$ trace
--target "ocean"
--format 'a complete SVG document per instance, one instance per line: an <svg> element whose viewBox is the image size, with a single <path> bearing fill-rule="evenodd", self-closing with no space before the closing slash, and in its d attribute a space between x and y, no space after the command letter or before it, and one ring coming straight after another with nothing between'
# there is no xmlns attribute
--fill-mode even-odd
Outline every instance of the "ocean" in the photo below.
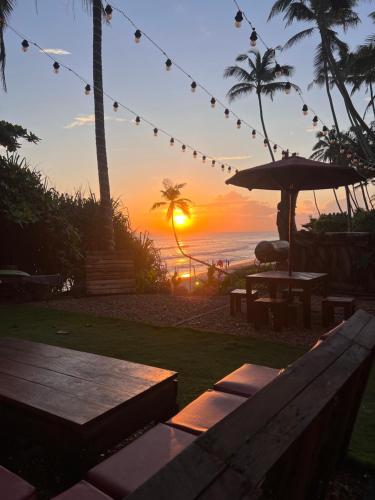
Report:
<svg viewBox="0 0 375 500"><path fill-rule="evenodd" d="M232 267L254 259L254 250L257 244L263 240L274 240L279 238L276 232L224 232L220 233L206 233L203 235L190 236L185 238L181 234L179 239L181 245L186 252L194 257L211 264L212 263L217 264L220 260L226 268L226 266ZM177 271L179 275L190 272L190 260L181 254L177 246L172 234L168 236L151 235L156 247L160 250L161 256L169 272ZM200 273L207 268L192 261L192 274Z"/></svg>

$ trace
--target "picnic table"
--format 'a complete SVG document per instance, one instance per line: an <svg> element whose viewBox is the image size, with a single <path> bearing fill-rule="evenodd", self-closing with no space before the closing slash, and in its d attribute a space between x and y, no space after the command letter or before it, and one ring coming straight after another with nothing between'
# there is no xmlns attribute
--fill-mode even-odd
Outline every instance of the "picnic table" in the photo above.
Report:
<svg viewBox="0 0 375 500"><path fill-rule="evenodd" d="M97 453L116 443L153 420L162 420L172 415L176 410L176 372L94 354L19 339L3 338L0 342L0 422L2 431L7 433L23 431L37 441L48 442L62 451L77 451L86 449Z"/></svg>
<svg viewBox="0 0 375 500"><path fill-rule="evenodd" d="M268 271L260 273L248 275L246 277L246 289L247 295L251 296L252 289L256 285L263 285L267 286L271 297L275 297L277 293L277 289L282 286L286 287L303 289L304 291L302 299L303 303L303 309L304 325L307 329L311 327L311 297L313 288L321 285L323 296L327 296L328 280L328 273L294 272L290 275L287 271ZM249 307L247 309L247 320L251 321Z"/></svg>

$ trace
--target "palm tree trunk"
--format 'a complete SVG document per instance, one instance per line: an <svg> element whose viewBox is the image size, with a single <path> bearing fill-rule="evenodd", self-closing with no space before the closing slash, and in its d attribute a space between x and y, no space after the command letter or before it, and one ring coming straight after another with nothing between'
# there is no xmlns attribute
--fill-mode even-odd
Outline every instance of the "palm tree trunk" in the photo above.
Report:
<svg viewBox="0 0 375 500"><path fill-rule="evenodd" d="M334 196L338 207L341 214L343 214L344 213L339 202L336 191L337 190L333 189Z"/></svg>
<svg viewBox="0 0 375 500"><path fill-rule="evenodd" d="M315 206L319 216L320 218L321 213L318 206L316 196L315 190L313 190L313 194Z"/></svg>
<svg viewBox="0 0 375 500"><path fill-rule="evenodd" d="M372 82L370 82L369 85L370 92L371 104L374 116L375 119L375 109L374 94L373 89Z"/></svg>
<svg viewBox="0 0 375 500"><path fill-rule="evenodd" d="M265 125L263 111L261 96L260 92L257 91L258 101L259 105L259 109L262 126L264 135L266 140L267 140L267 144L270 155L273 162L275 161L275 158L273 153L272 148L269 141L267 131Z"/></svg>
<svg viewBox="0 0 375 500"><path fill-rule="evenodd" d="M104 112L103 83L102 58L102 4L101 0L93 0L93 74L94 98L95 120L95 129L97 164L99 180L100 196L101 204L103 212L103 243L106 250L114 250L114 240L112 210L108 169L106 147Z"/></svg>
<svg viewBox="0 0 375 500"><path fill-rule="evenodd" d="M171 218L172 224L172 228L176 243L179 250L183 256L201 264L208 267L211 267L211 264L196 258L186 253L180 244L179 240L178 239L175 227L173 213ZM229 275L227 272L215 266L214 266L216 271L217 271L224 274Z"/></svg>
<svg viewBox="0 0 375 500"><path fill-rule="evenodd" d="M372 130L368 126L356 110L353 104L345 85L343 77L333 56L327 36L325 28L320 24L319 26L322 42L331 72L331 73L334 78L336 85L344 100L347 110L352 117L355 125L354 130L358 140L361 145L364 152L369 159L374 159L373 155L371 151L363 137L363 130L365 130L369 136L374 137Z"/></svg>
<svg viewBox="0 0 375 500"><path fill-rule="evenodd" d="M337 117L334 106L333 100L329 86L329 81L328 72L327 61L328 60L324 59L324 68L325 80L326 90L330 106L331 111L335 126L336 130L336 132L339 136L340 130ZM340 213L343 213L342 209L339 203L335 189L333 189L333 193L335 198L336 203L340 211ZM348 218L349 216L349 209L348 211Z"/></svg>

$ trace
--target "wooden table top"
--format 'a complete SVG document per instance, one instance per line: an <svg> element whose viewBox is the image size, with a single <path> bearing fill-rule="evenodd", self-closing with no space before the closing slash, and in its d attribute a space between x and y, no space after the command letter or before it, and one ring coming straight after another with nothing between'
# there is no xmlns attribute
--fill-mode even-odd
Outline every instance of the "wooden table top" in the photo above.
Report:
<svg viewBox="0 0 375 500"><path fill-rule="evenodd" d="M329 275L326 273L298 272L293 272L292 275L289 275L288 271L268 271L260 273L248 275L245 277L251 279L255 279L280 280L297 280L303 282L307 282L319 279L325 278Z"/></svg>
<svg viewBox="0 0 375 500"><path fill-rule="evenodd" d="M175 372L99 355L18 339L2 338L0 342L0 400L28 409L79 428L112 410L126 404L143 393L176 377Z"/></svg>

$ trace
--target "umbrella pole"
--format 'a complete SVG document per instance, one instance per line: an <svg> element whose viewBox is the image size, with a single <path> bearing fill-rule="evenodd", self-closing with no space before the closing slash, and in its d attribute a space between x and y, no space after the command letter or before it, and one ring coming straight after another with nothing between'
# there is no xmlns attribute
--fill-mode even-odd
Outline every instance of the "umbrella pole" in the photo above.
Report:
<svg viewBox="0 0 375 500"><path fill-rule="evenodd" d="M292 273L292 241L293 237L292 233L293 219L292 196L292 192L290 189L289 194L289 251L288 268L289 274L291 277Z"/></svg>

